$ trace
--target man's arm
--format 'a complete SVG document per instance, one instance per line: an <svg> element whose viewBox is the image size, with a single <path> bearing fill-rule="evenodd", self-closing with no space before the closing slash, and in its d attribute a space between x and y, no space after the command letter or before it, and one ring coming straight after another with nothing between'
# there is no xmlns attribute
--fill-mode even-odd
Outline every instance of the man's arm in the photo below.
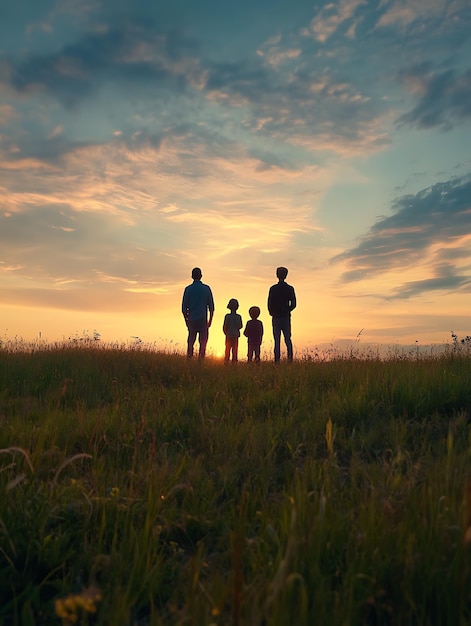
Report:
<svg viewBox="0 0 471 626"><path fill-rule="evenodd" d="M297 304L295 292L294 288L292 286L292 292L290 306L290 311L294 310L295 309Z"/></svg>
<svg viewBox="0 0 471 626"><path fill-rule="evenodd" d="M272 315L272 302L273 298L272 287L270 287L268 296L267 307L270 315Z"/></svg>
<svg viewBox="0 0 471 626"><path fill-rule="evenodd" d="M208 300L207 307L209 311L209 317L207 325L209 329L210 325L211 326L213 318L215 308L214 305L214 301L211 289L208 285Z"/></svg>
<svg viewBox="0 0 471 626"><path fill-rule="evenodd" d="M182 299L182 314L184 318L186 324L188 325L189 310L187 304L187 291L185 288L184 293Z"/></svg>

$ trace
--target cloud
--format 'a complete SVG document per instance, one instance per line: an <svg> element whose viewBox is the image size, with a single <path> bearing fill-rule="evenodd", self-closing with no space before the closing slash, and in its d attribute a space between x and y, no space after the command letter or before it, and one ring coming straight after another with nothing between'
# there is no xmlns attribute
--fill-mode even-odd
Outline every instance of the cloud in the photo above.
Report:
<svg viewBox="0 0 471 626"><path fill-rule="evenodd" d="M324 44L345 22L349 22L360 6L367 4L366 0L340 0L336 3L330 2L320 9L316 16L311 23L310 28L316 40Z"/></svg>
<svg viewBox="0 0 471 626"><path fill-rule="evenodd" d="M9 61L9 82L21 96L42 104L41 95L46 94L58 101L68 112L87 111L89 137L105 139L113 133L140 132L144 127L156 137L180 132L185 127L193 133L202 133L202 127L211 128L213 136L219 134L227 138L237 136L240 142L257 140L286 144L304 147L306 152L318 151L328 145L330 150L343 154L376 151L389 143L382 124L387 110L384 101L351 80L349 71L339 71L313 56L312 42L293 41L291 46L269 43L230 62L202 57L202 43L148 20L134 18L125 22L121 20L77 36L75 41L47 54L30 53L26 59ZM62 128L62 133L37 146L35 150L67 150L68 127L72 120L61 112L46 133L47 138L58 125ZM363 2L342 0L337 12L342 21L347 19ZM113 118L120 119L120 128L111 128ZM82 142L92 144L91 140L82 132ZM29 152L27 143L23 137L23 146ZM106 120L102 110L108 110ZM41 122L31 119L28 124Z"/></svg>
<svg viewBox="0 0 471 626"><path fill-rule="evenodd" d="M11 122L17 115L14 109L11 105L7 104L2 104L0 107L0 126L5 126Z"/></svg>
<svg viewBox="0 0 471 626"><path fill-rule="evenodd" d="M104 85L122 82L154 88L169 86L178 90L189 84L196 86L204 79L195 59L194 45L188 40L180 37L176 31L158 32L152 22L134 18L125 22L107 26L100 30L84 33L75 43L67 44L57 51L46 54L32 54L24 61L11 63L10 82L20 92L41 90L51 94L67 106L75 106L78 102L102 89Z"/></svg>
<svg viewBox="0 0 471 626"><path fill-rule="evenodd" d="M394 202L392 215L379 219L357 246L332 258L331 263L345 263L347 268L342 277L344 283L353 282L393 272L397 282L398 273L420 266L422 273L432 273L432 277L404 284L394 289L393 297L406 298L424 291L462 287L468 284L471 278L468 274L459 274L458 264L454 271L447 261L452 257L466 259L471 255L470 245L471 237L471 177L467 176L436 184L413 195L402 196Z"/></svg>
<svg viewBox="0 0 471 626"><path fill-rule="evenodd" d="M460 17L464 17L465 13L469 8L469 3L465 0L435 0L431 3L430 0L395 0L391 2L387 0L381 4L387 6L377 23L377 28L400 27L404 30L414 25L423 31L427 22L439 20L442 30L446 24L452 26Z"/></svg>
<svg viewBox="0 0 471 626"><path fill-rule="evenodd" d="M30 278L41 283L45 281L59 285L67 283L106 283L121 282L124 288L138 285L148 285L153 288L162 287L177 274L171 267L179 267L178 254L161 243L158 248L150 246L145 236L146 227L155 227L153 221L142 217L140 228L132 227L110 216L76 213L66 206L41 207L32 208L9 216L0 216L1 267L10 267L10 273L20 277ZM169 233L168 239L175 238ZM164 223L159 228L164 231Z"/></svg>
<svg viewBox="0 0 471 626"><path fill-rule="evenodd" d="M206 87L208 98L220 105L222 117L225 109L229 109L243 119L243 129L250 133L251 142L255 132L259 139L280 144L303 146L307 152L320 152L326 148L334 152L373 152L383 148L389 141L383 127L385 106L383 101L364 92L346 77L337 77L335 72L319 71L309 58L296 58L297 66L285 71L274 66L267 60L259 57L252 60L229 64L213 64L209 67Z"/></svg>
<svg viewBox="0 0 471 626"><path fill-rule="evenodd" d="M290 160L277 159L269 151L253 152L233 142L202 137L186 132L166 138L143 132L136 137L119 134L108 144L84 144L65 141L62 134L54 134L47 147L30 145L29 150L37 154L35 171L25 159L2 156L0 163L0 184L3 194L0 216L0 274L17 285L9 294L10 302L36 303L44 297L44 307L52 291L61 292L50 298L57 306L82 307L87 289L92 293L101 287L106 290L108 304L117 299L119 311L131 301L124 293L162 294L174 292L197 259L204 259L208 267L235 267L232 261L236 259L240 268L246 267L254 249L254 261L258 266L274 250L291 251L298 233L311 233L315 228L313 222L312 191L323 172L322 168L312 166L294 167ZM88 303L92 309L105 306L105 298L92 298Z"/></svg>
<svg viewBox="0 0 471 626"><path fill-rule="evenodd" d="M269 64L275 68L277 68L284 63L296 61L301 55L303 51L299 48L284 49L279 46L270 45L265 52L261 49L257 50L257 55L266 57Z"/></svg>
<svg viewBox="0 0 471 626"><path fill-rule="evenodd" d="M166 307L175 309L174 305L166 303L166 297L151 292L141 293L125 290L118 290L114 287L103 284L88 284L84 286L67 286L50 288L37 285L33 286L17 285L10 287L4 284L0 289L0 297L2 301L20 307L54 309L65 311L100 312L105 312L116 315L123 313L133 313L136 317L146 311L151 312L161 311Z"/></svg>
<svg viewBox="0 0 471 626"><path fill-rule="evenodd" d="M419 102L412 110L399 117L396 123L400 126L415 126L421 129L439 127L445 130L450 130L458 122L471 120L471 69L458 75L454 70L436 71L431 70L426 66L422 66L402 74L403 82L415 93L419 95Z"/></svg>
<svg viewBox="0 0 471 626"><path fill-rule="evenodd" d="M471 291L471 275L461 275L456 273L454 266L447 264L442 264L432 268L433 277L421 280L407 282L394 289L391 295L388 299L407 299L419 295L436 291L455 292L463 290L467 291Z"/></svg>

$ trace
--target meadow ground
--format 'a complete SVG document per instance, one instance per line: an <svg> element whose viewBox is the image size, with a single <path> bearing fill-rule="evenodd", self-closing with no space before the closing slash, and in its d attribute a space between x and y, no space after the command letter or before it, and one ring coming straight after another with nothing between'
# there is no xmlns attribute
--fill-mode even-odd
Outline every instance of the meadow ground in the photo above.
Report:
<svg viewBox="0 0 471 626"><path fill-rule="evenodd" d="M238 626L385 625L465 625L471 622L471 395L469 355L453 351L433 358L299 360L292 363L227 366L210 358L203 363L145 349L105 349L91 345L85 348L66 346L26 351L0 350L0 624L22 626L88 624L117 626L230 625Z"/></svg>

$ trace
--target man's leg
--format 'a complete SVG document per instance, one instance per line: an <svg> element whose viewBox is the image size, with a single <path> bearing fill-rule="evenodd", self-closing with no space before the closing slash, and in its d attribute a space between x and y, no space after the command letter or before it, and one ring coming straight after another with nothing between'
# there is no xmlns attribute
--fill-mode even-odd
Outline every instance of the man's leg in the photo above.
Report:
<svg viewBox="0 0 471 626"><path fill-rule="evenodd" d="M209 334L208 327L206 320L202 320L198 322L199 342L199 358L204 358L206 353L206 348Z"/></svg>
<svg viewBox="0 0 471 626"><path fill-rule="evenodd" d="M279 323L283 320L276 318L272 318L272 322L274 342L274 359L277 363L280 359L280 352L281 346L280 348L281 334L281 324Z"/></svg>
<svg viewBox="0 0 471 626"><path fill-rule="evenodd" d="M293 349L291 337L291 318L286 318L282 320L283 323L282 330L287 350L287 354L288 360L293 360Z"/></svg>
<svg viewBox="0 0 471 626"><path fill-rule="evenodd" d="M196 323L188 320L188 329L187 352L187 357L192 359L194 351L194 345L196 338L197 334L197 330Z"/></svg>

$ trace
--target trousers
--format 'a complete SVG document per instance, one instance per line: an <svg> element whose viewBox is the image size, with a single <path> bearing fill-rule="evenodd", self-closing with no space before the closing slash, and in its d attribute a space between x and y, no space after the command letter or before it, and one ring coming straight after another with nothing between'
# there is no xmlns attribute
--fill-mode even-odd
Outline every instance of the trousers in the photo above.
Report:
<svg viewBox="0 0 471 626"><path fill-rule="evenodd" d="M274 342L274 359L276 363L280 360L281 352L281 335L283 334L284 341L286 345L288 361L293 359L293 349L291 337L291 317L284 317L282 318L272 318L272 322Z"/></svg>

